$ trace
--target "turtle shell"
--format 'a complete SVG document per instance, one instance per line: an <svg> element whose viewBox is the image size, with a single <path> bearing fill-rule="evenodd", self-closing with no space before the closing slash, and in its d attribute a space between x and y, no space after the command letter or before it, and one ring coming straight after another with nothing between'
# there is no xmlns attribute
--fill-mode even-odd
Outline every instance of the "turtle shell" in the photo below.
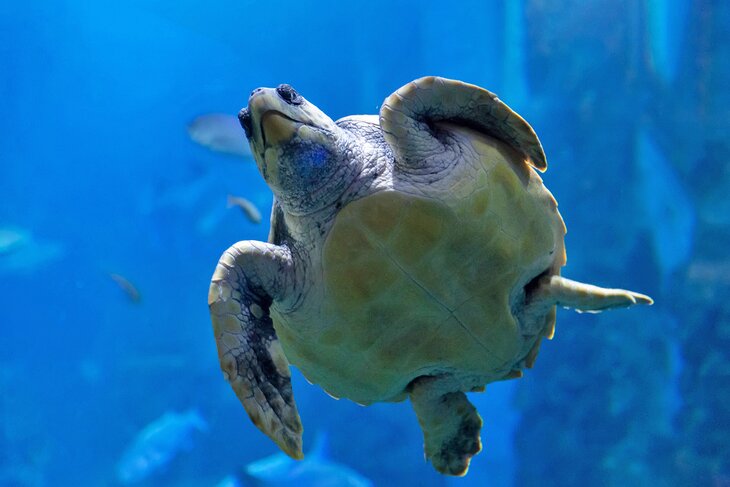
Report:
<svg viewBox="0 0 730 487"><path fill-rule="evenodd" d="M351 202L339 211L322 250L322 285L318 316L323 322L306 327L306 337L279 323L276 329L287 357L312 381L320 384L331 394L363 403L400 399L409 382L422 375L450 374L466 383L486 383L507 377L538 340L538 335L523 336L514 308L520 305L519 294L527 283L548 268L557 269L565 263L563 243L565 228L555 201L523 156L502 142L468 128L451 128L472 143L473 157L452 168L450 175L438 184L398 184L396 172L393 187Z"/></svg>

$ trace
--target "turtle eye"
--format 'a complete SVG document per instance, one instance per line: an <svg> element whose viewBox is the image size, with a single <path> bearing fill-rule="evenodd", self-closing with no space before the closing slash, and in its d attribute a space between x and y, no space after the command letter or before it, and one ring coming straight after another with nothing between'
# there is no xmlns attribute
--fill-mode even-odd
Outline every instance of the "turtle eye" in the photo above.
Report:
<svg viewBox="0 0 730 487"><path fill-rule="evenodd" d="M299 105L303 103L303 99L294 89L294 88L287 84L280 84L276 89L279 96L287 103L291 105Z"/></svg>

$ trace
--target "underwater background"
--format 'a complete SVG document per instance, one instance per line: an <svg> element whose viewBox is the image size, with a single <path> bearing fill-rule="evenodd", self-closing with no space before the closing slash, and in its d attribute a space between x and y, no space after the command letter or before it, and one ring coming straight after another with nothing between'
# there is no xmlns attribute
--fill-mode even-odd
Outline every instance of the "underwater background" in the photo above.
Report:
<svg viewBox="0 0 730 487"><path fill-rule="evenodd" d="M0 486L422 485L427 486L730 485L730 12L730 2L719 0L469 0L458 2L355 1L351 2L132 0L122 2L53 0L0 3ZM206 301L210 278L222 251L238 240L266 240L272 196L244 147L237 155L204 137L224 127L193 122L202 114L236 115L253 88L288 83L331 117L377 112L384 98L405 83L427 74L455 78L493 90L532 124L543 143L550 166L543 179L557 199L568 228L565 276L606 286L619 286L652 295L655 306L592 315L559 310L555 340L543 344L536 366L521 379L488 385L485 393L469 395L484 419L483 448L464 479L440 476L423 459L421 431L409 402L362 407L345 400L335 401L294 371L294 390L304 426L305 453L318 444L311 475L305 479L276 454L278 448L252 424L220 372ZM228 194L245 198L263 214L262 221L226 205Z"/></svg>

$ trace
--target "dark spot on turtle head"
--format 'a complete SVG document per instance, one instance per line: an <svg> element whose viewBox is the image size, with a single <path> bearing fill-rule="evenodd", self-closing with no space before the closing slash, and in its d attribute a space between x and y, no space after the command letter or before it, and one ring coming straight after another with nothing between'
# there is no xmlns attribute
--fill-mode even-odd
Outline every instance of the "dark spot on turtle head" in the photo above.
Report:
<svg viewBox="0 0 730 487"><path fill-rule="evenodd" d="M276 89L277 94L288 104L293 105L299 105L303 103L303 99L296 91L293 87L287 84L280 84Z"/></svg>
<svg viewBox="0 0 730 487"><path fill-rule="evenodd" d="M248 108L244 108L238 113L238 118L241 125L245 132L246 137L250 139L252 132L252 127L251 116Z"/></svg>

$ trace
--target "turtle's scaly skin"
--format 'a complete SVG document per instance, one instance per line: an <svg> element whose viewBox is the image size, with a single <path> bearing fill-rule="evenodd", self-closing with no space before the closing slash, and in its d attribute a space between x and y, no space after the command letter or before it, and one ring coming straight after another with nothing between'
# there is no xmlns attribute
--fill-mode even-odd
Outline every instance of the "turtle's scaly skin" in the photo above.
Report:
<svg viewBox="0 0 730 487"><path fill-rule="evenodd" d="M453 475L466 474L471 457L481 450L481 419L464 392L483 390L488 382L520 377L524 368L533 366L541 339L553 336L556 305L594 311L651 302L648 297L620 289L607 289L563 279L565 227L552 197L536 171L547 167L541 144L531 127L493 94L474 85L429 76L407 84L384 101L379 116L353 116L334 122L287 85L255 90L239 116L260 171L275 196L269 242L238 242L222 255L211 282L209 301L222 369L254 423L292 457L302 458L302 425L294 402L288 365L293 364L332 395L365 404L410 398L423 431L426 456L438 471Z"/></svg>

